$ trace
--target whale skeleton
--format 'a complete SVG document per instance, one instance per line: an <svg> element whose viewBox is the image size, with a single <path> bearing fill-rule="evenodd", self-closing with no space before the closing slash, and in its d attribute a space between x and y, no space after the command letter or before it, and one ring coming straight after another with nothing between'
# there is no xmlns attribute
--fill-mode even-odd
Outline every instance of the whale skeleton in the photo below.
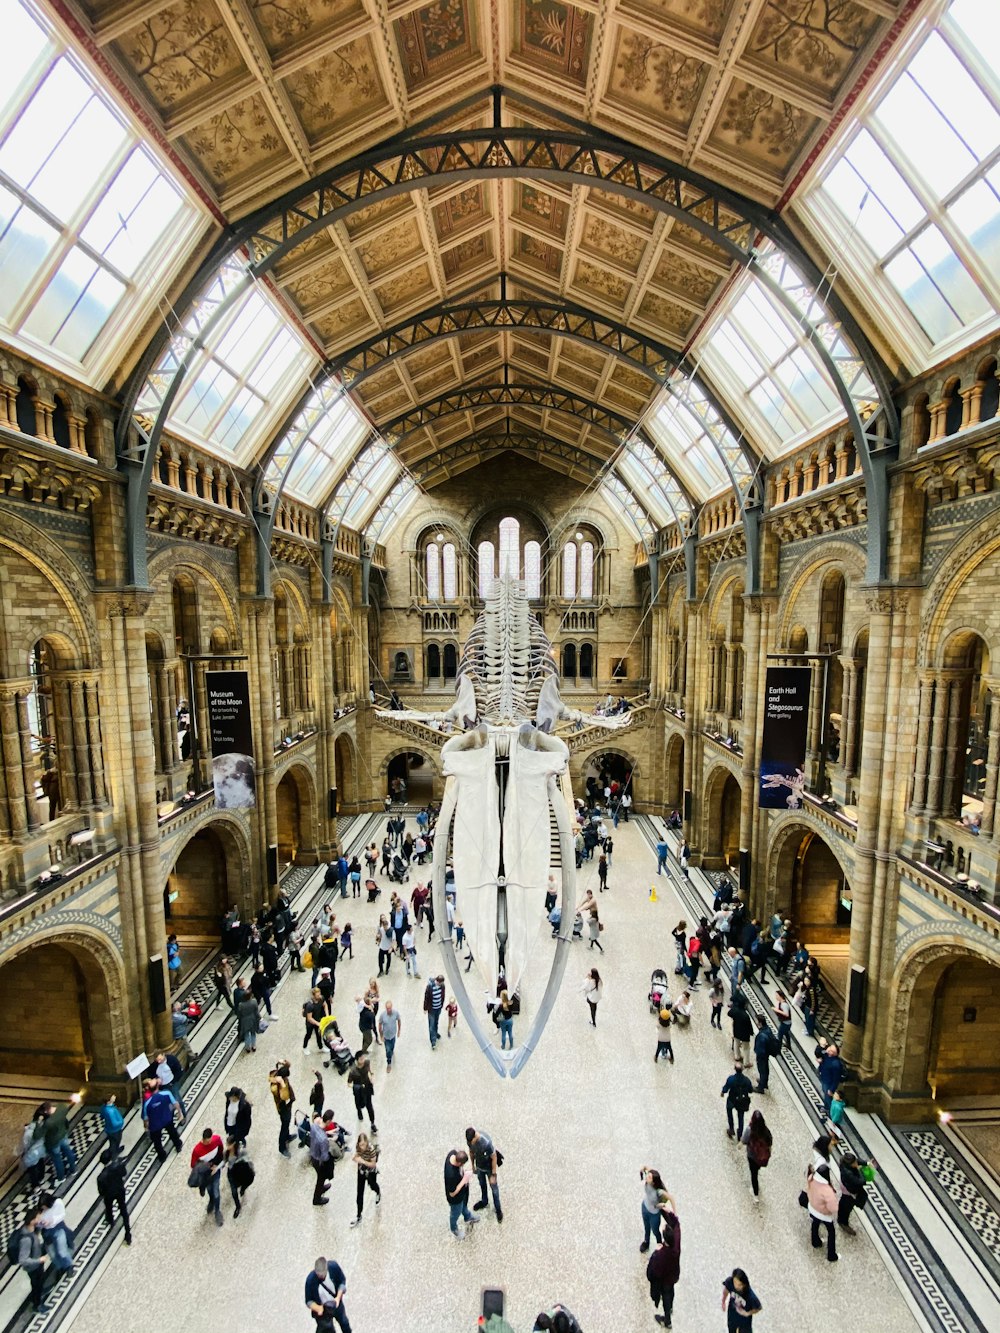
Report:
<svg viewBox="0 0 1000 1333"><path fill-rule="evenodd" d="M576 891L574 837L567 800L558 780L568 768L569 748L554 731L558 723L602 725L610 731L628 724L628 715L605 718L568 709L559 695L558 676L548 638L532 614L523 586L506 574L496 581L463 650L453 706L444 713L378 710L381 715L428 721L446 721L462 729L441 746L445 791L436 831L432 869L432 894L444 972L477 1042L500 1077L517 1077L535 1048L550 1016L564 974L572 938ZM561 918L549 977L526 1038L511 1051L495 1047L460 967L447 910L445 874L450 852L467 940L491 996L501 974L511 995L518 986L541 915L541 898L548 880L551 860L550 811L558 833L561 867Z"/></svg>

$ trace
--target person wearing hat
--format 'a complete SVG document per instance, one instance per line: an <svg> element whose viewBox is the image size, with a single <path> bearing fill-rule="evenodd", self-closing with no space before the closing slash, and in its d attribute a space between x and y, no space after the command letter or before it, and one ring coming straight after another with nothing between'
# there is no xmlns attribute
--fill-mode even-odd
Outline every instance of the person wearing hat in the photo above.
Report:
<svg viewBox="0 0 1000 1333"><path fill-rule="evenodd" d="M245 1145L252 1124L252 1105L242 1088L234 1086L225 1093L227 1098L224 1116L224 1126L227 1137L231 1137L237 1142Z"/></svg>

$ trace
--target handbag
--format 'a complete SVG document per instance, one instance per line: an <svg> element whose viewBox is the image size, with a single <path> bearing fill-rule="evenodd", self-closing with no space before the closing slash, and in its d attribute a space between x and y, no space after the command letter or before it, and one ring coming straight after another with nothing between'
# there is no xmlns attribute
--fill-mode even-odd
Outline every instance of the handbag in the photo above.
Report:
<svg viewBox="0 0 1000 1333"><path fill-rule="evenodd" d="M798 1200L799 1206L803 1208L808 1208L808 1196L807 1191L804 1189L799 1192Z"/></svg>
<svg viewBox="0 0 1000 1333"><path fill-rule="evenodd" d="M603 922L599 922L599 932L603 932L605 928L604 924Z"/></svg>

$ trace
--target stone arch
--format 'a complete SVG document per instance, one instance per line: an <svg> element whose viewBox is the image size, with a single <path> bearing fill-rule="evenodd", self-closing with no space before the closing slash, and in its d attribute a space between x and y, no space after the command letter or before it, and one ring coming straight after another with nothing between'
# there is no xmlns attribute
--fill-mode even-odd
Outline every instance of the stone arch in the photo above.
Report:
<svg viewBox="0 0 1000 1333"><path fill-rule="evenodd" d="M61 633L75 641L78 663L84 669L91 669L99 665L99 639L90 590L63 551L41 530L13 514L4 513L0 550L9 550L32 566L52 587L65 607L69 623L61 625ZM10 644L20 656L27 652L40 635L36 631L37 622L31 628L25 627L21 635ZM4 663L5 674L17 674L17 668ZM0 652L3 652L3 636L0 636Z"/></svg>
<svg viewBox="0 0 1000 1333"><path fill-rule="evenodd" d="M251 853L246 828L237 818L223 813L211 812L192 829L173 853L170 868L165 872L163 888L165 917L168 931L217 939L226 909L234 905L245 913L251 909L252 899L251 876ZM172 892L181 896L170 902Z"/></svg>
<svg viewBox="0 0 1000 1333"><path fill-rule="evenodd" d="M796 563L789 572L776 617L776 642L780 645L786 643L792 624L804 617L795 615L797 606L812 579L818 574L823 577L835 568L840 570L848 593L863 581L865 570L864 549L848 541L826 538L822 544L821 553L813 549Z"/></svg>
<svg viewBox="0 0 1000 1333"><path fill-rule="evenodd" d="M935 1002L940 984L955 963L984 964L1000 972L1000 951L978 930L942 930L941 924L929 923L909 945L905 939L896 957L889 1009L891 1016L886 1051L884 1082L889 1091L893 1118L925 1119L932 1108L934 1093L929 1080L939 1032L935 1033ZM991 1043L977 1033L977 1043L983 1047L991 1045L994 1056L1000 1045L994 1038ZM998 1089L1000 1085L999 1065L993 1072ZM996 1022L993 1009L990 1017Z"/></svg>
<svg viewBox="0 0 1000 1333"><path fill-rule="evenodd" d="M739 857L740 813L742 786L739 776L725 763L717 763L710 771L705 781L701 812L702 824L702 866L707 869L721 869L731 865L738 865Z"/></svg>
<svg viewBox="0 0 1000 1333"><path fill-rule="evenodd" d="M831 920L825 925L821 920L803 919L800 914L803 904L802 885L797 882L797 865L800 855L805 859L819 842L831 860L816 865L817 875L824 870L829 872L834 864L845 882L850 885L853 865L827 827L810 817L808 811L795 811L778 818L772 822L769 832L767 859L767 898L772 910L792 919L796 933L809 926L804 936L806 942L845 944L849 936L850 923L838 923L836 910L830 909ZM806 911L822 911L819 880L814 885L811 881L807 884Z"/></svg>
<svg viewBox="0 0 1000 1333"><path fill-rule="evenodd" d="M302 762L288 764L277 777L276 792L278 849L279 865L290 864L311 865L317 862L317 806L315 780L312 771Z"/></svg>
<svg viewBox="0 0 1000 1333"><path fill-rule="evenodd" d="M952 621L953 607L980 567L990 561L995 563L1000 547L1000 510L995 510L959 537L942 560L923 597L922 605L926 612L922 615L918 641L917 666L924 668L931 666L936 659L941 642L959 626L958 620ZM991 644L991 655L995 656L997 645Z"/></svg>
<svg viewBox="0 0 1000 1333"><path fill-rule="evenodd" d="M134 1054L127 1009L128 989L122 955L99 929L74 923L70 928L55 919L51 925L17 938L0 953L0 1008L9 1047L18 1030L24 1039L23 1049L14 1052L18 1073L31 1072L24 1065L37 1052L44 1052L44 1063L38 1066L39 1076L52 1077L62 1058L66 1078L75 1076L99 1089L122 1088L126 1063ZM57 1026L36 1031L33 1017L52 1023L52 1015L35 1001L49 971L62 979L54 991L62 997L56 1012L69 1009L69 979L64 975L67 953L76 967L77 1014L64 1013ZM22 1011L16 1024L9 1022L4 1010L10 1005Z"/></svg>
<svg viewBox="0 0 1000 1333"><path fill-rule="evenodd" d="M683 803L685 745L684 732L677 730L668 733L665 746L663 805L681 811Z"/></svg>
<svg viewBox="0 0 1000 1333"><path fill-rule="evenodd" d="M175 546L156 553L149 561L149 581L152 586L162 578L168 590L179 576L190 579L195 589L199 589L199 580L203 580L214 592L224 613L231 645L239 642L239 625L237 613L230 588L234 585L230 579L229 588L224 577L210 568L207 562L184 558L178 559L178 551ZM201 604L201 611L208 610Z"/></svg>
<svg viewBox="0 0 1000 1333"><path fill-rule="evenodd" d="M402 777L407 784L407 803L422 805L439 797L443 790L439 757L428 748L419 744L412 744L395 748L387 754L378 771L382 779L382 794L392 794L393 778ZM416 764L412 763L411 756L416 756L420 761Z"/></svg>
<svg viewBox="0 0 1000 1333"><path fill-rule="evenodd" d="M440 756L438 752L433 752L428 748L416 743L400 746L388 752L381 763L378 770L379 776L383 778L387 776L393 760L411 753L418 753L428 765L436 776L440 776Z"/></svg>
<svg viewBox="0 0 1000 1333"><path fill-rule="evenodd" d="M357 808L360 800L359 793L357 762L357 751L353 739L347 731L341 731L335 738L335 755L337 784L337 813L353 813Z"/></svg>

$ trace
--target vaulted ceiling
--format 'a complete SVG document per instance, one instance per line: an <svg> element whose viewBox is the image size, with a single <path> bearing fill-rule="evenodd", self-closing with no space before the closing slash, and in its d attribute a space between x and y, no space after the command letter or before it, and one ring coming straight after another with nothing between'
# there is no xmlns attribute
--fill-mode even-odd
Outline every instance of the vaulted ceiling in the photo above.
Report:
<svg viewBox="0 0 1000 1333"><path fill-rule="evenodd" d="M642 145L769 206L777 205L883 41L904 0L525 0L434 0L433 4L363 0L74 0L81 25L225 220L237 219L348 157L456 104L464 106L455 126L522 125L545 126L567 115ZM494 178L385 199L315 234L274 270L271 280L324 357L336 359L378 332L471 291L478 299L556 297L616 321L679 352L686 347L731 269L727 255L693 227L597 187ZM637 422L658 388L648 375L597 347L499 321L399 355L360 383L353 394L379 428L468 383L555 386ZM470 440L495 453L506 434L567 441L598 461L614 448L602 427L525 400L520 401L466 407L407 430L399 454L432 483L449 475L449 457L470 466ZM489 91L500 84L505 90L499 109Z"/></svg>

